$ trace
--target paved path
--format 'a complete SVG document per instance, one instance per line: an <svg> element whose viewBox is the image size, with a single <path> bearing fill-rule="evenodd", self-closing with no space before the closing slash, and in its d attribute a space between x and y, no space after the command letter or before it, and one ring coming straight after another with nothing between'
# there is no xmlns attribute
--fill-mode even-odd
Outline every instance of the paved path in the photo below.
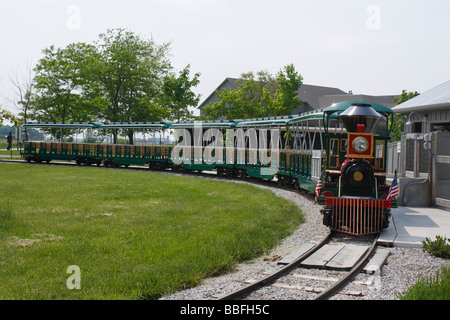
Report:
<svg viewBox="0 0 450 320"><path fill-rule="evenodd" d="M380 236L380 241L393 241L393 246L404 247L422 247L422 241L427 237L434 241L437 235L444 236L450 239L450 209L435 207L400 207L396 209L392 209L392 219L389 228L382 232Z"/></svg>

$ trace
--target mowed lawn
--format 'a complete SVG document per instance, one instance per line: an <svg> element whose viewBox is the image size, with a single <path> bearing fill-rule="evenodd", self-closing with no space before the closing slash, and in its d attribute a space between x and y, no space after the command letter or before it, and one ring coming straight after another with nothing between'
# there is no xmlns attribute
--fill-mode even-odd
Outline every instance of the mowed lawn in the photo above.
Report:
<svg viewBox="0 0 450 320"><path fill-rule="evenodd" d="M1 196L0 201L0 299L154 299L178 290L197 285L206 277L230 271L238 263L266 253L303 222L303 213L292 203L277 197L270 191L244 184L148 172L85 167L65 167L0 163ZM79 288L68 289L76 284L75 279L80 279ZM79 266L79 272L68 269L72 265Z"/></svg>

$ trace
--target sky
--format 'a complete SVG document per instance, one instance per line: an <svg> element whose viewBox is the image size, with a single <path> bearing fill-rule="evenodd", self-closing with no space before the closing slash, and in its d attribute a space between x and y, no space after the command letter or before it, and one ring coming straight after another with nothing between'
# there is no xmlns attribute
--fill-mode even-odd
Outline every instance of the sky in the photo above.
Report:
<svg viewBox="0 0 450 320"><path fill-rule="evenodd" d="M0 32L2 43L0 53L0 104L10 110L8 99L15 99L10 77L25 75L40 60L42 50L52 45L63 48L71 43L80 42L92 43L108 29L123 28L160 44L170 42L171 61L176 70L182 70L186 65L191 64L191 73L200 73L200 84L193 90L201 96L200 102L215 90L226 77L239 77L243 72L266 70L275 75L283 66L292 63L304 79L304 84L334 87L357 94L380 95L399 95L403 90L424 92L450 79L450 1L445 0L201 0L36 0L0 0Z"/></svg>

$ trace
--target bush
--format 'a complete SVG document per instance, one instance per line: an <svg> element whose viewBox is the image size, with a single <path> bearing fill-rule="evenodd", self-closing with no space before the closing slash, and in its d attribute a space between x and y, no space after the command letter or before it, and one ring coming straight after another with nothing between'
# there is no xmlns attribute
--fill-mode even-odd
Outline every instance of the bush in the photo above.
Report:
<svg viewBox="0 0 450 320"><path fill-rule="evenodd" d="M450 267L443 266L436 274L435 276L431 275L430 274L429 278L419 277L418 281L405 292L397 297L401 300L450 300Z"/></svg>
<svg viewBox="0 0 450 320"><path fill-rule="evenodd" d="M422 241L423 248L422 248L424 252L427 252L435 256L445 258L450 258L450 240L445 237L441 237L442 236L436 236L436 240L432 241L431 239L427 238L426 237L424 241Z"/></svg>

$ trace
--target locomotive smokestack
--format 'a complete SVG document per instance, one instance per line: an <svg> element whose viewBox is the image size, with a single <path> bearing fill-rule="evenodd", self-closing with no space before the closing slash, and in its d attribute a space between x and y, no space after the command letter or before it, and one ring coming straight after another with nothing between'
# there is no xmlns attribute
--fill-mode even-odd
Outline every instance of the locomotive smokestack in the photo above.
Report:
<svg viewBox="0 0 450 320"><path fill-rule="evenodd" d="M348 109L341 113L339 117L342 121L344 126L348 132L360 132L363 124L364 126L364 133L371 133L374 128L382 116L377 112L368 104L352 104Z"/></svg>

